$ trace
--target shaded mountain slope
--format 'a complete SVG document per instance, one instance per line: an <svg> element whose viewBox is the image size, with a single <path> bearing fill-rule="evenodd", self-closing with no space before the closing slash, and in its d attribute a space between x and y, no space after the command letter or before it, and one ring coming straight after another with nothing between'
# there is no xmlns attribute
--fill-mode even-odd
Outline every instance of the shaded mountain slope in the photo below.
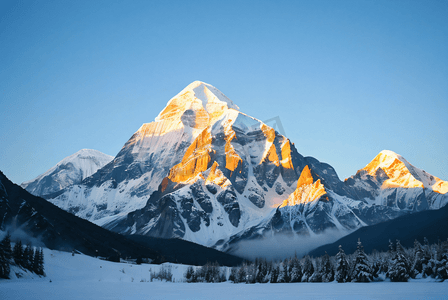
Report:
<svg viewBox="0 0 448 300"><path fill-rule="evenodd" d="M216 262L222 266L233 266L240 265L244 260L239 257L224 253L220 251L180 239L166 239L135 235L128 235L126 238L155 250L170 258L174 263L182 262L183 264L196 265L202 266L209 262L212 263Z"/></svg>
<svg viewBox="0 0 448 300"><path fill-rule="evenodd" d="M330 255L335 255L338 251L338 246L341 245L346 253L352 253L356 250L358 238L360 238L366 252L370 252L374 249L381 251L388 251L389 240L394 241L397 239L400 240L401 244L406 247L412 247L415 239L422 243L425 237L428 239L429 243L435 243L439 240L446 240L448 237L448 205L438 210L425 211L400 217L393 220L370 226L361 228L331 244L322 246L310 252L311 256L318 256L322 255L326 252Z"/></svg>

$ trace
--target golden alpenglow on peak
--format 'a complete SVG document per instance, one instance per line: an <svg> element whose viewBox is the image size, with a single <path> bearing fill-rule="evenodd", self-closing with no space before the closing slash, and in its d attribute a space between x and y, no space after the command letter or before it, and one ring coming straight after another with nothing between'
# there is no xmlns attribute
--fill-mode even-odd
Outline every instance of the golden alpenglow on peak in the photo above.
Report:
<svg viewBox="0 0 448 300"><path fill-rule="evenodd" d="M448 193L448 182L442 180L426 172L411 165L406 159L392 151L387 150L383 150L365 167L362 170L366 171L369 175L375 177L378 169L381 168L389 178L383 182L383 188L429 188L438 193L443 194Z"/></svg>
<svg viewBox="0 0 448 300"><path fill-rule="evenodd" d="M236 112L240 109L233 102L217 89L211 85L200 81L195 81L190 84L174 97L170 99L165 107L156 118L154 122L143 124L137 132L136 142L146 137L159 136L163 136L169 133L187 131L189 131L194 138L206 127L212 125L217 121L222 118L225 113L232 111Z"/></svg>
<svg viewBox="0 0 448 300"><path fill-rule="evenodd" d="M128 145L133 147L132 153L136 153L141 157L146 155L148 156L163 144L167 148L176 148L183 143L192 143L195 138L208 126L213 126L215 123L239 114L239 108L233 102L217 89L211 85L200 81L194 81L174 97L170 99L165 107L158 115L152 123L144 123L128 142Z"/></svg>
<svg viewBox="0 0 448 300"><path fill-rule="evenodd" d="M302 171L297 183L297 188L301 187L302 186L308 185L313 183L313 178L310 170L307 164Z"/></svg>
<svg viewBox="0 0 448 300"><path fill-rule="evenodd" d="M436 179L439 179L432 187L433 191L441 194L445 194L448 193L448 182L446 181L440 180L439 178Z"/></svg>
<svg viewBox="0 0 448 300"><path fill-rule="evenodd" d="M363 170L367 171L369 175L374 176L375 176L376 172L378 168L382 168L383 170L387 168L396 160L398 160L398 155L395 153L391 151L387 150L383 150L365 167L361 170Z"/></svg>
<svg viewBox="0 0 448 300"><path fill-rule="evenodd" d="M206 179L206 184L210 183L214 183L222 188L224 188L232 184L231 183L224 175L218 167L220 165L215 161L210 169L209 169L207 178Z"/></svg>
<svg viewBox="0 0 448 300"><path fill-rule="evenodd" d="M313 202L313 201L318 199L327 193L323 185L320 181L320 179L313 183L313 178L310 170L307 164L302 171L299 179L297 183L297 187L295 191L284 201L280 207L292 206L302 204Z"/></svg>
<svg viewBox="0 0 448 300"><path fill-rule="evenodd" d="M189 180L193 178L200 173L207 170L208 165L211 160L209 153L211 152L211 143L212 139L210 131L210 127L209 127L203 131L194 141L188 148L180 163L171 168L168 178L173 182L184 182Z"/></svg>
<svg viewBox="0 0 448 300"><path fill-rule="evenodd" d="M225 168L233 172L237 167L239 163L243 163L241 158L235 150L234 147L231 142L235 137L235 133L231 126L232 122L231 118L230 120L229 118L224 125L224 130L226 145L225 143L226 163Z"/></svg>
<svg viewBox="0 0 448 300"><path fill-rule="evenodd" d="M383 185L384 188L392 188L396 187L409 188L423 188L423 183L419 181L411 174L403 161L401 156L391 151L387 150L383 150L365 167L361 170L365 170L370 175L374 177L376 176L376 171L380 168L386 173L389 179L384 182Z"/></svg>
<svg viewBox="0 0 448 300"><path fill-rule="evenodd" d="M294 169L294 167L292 163L291 152L291 147L289 139L285 139L287 140L282 144L281 149L281 156L282 158L281 163L283 168L288 169Z"/></svg>
<svg viewBox="0 0 448 300"><path fill-rule="evenodd" d="M190 84L168 102L166 107L165 107L155 120L158 121L165 119L178 118L185 112L188 110L198 111L202 111L209 117L210 121L219 117L225 110L230 109L240 110L237 106L219 90L213 86L200 81L195 81Z"/></svg>

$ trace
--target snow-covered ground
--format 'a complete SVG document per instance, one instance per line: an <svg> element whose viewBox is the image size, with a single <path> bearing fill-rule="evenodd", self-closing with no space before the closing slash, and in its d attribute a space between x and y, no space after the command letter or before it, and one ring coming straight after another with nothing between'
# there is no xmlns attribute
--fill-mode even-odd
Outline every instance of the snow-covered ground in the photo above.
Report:
<svg viewBox="0 0 448 300"><path fill-rule="evenodd" d="M267 284L234 284L229 282L216 284L208 283L182 283L182 277L188 266L181 265L165 264L161 266L144 264L140 265L108 262L82 255L77 255L45 249L45 265L47 277L40 278L34 275L26 274L20 279L0 280L0 299L43 299L47 300L58 299L188 299L301 299L448 299L448 281L443 283L423 280L416 280L406 283L377 282L373 283L311 283ZM150 281L150 271L157 271L161 268L171 268L175 283L170 282Z"/></svg>

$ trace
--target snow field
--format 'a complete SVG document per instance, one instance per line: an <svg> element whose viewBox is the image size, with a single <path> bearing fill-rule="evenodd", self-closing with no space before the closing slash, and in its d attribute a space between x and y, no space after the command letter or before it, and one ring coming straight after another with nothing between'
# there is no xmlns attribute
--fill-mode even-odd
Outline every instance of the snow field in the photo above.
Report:
<svg viewBox="0 0 448 300"><path fill-rule="evenodd" d="M43 299L47 300L94 299L243 299L448 299L448 282L435 282L430 279L413 280L406 283L376 282L372 283L299 283L277 284L234 284L229 282L223 283L187 283L181 282L188 266L171 264L155 265L146 264L136 265L125 263L113 263L86 256L44 249L45 257L45 266L47 277L40 278L35 275L25 274L21 279L0 280L0 299ZM171 268L175 283L156 281L150 282L150 270L158 272L162 268Z"/></svg>

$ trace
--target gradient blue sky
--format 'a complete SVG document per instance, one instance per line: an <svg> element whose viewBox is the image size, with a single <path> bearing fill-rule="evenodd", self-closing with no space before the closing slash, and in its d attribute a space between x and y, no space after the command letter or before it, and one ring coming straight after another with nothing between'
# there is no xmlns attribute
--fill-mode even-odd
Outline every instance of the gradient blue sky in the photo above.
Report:
<svg viewBox="0 0 448 300"><path fill-rule="evenodd" d="M279 116L287 135L302 155L311 156L333 165L342 180L355 173L384 149L392 150L402 155L415 166L448 181L448 1L277 1L16 1L0 0L0 169L12 180L17 183L34 178L67 156L83 148L96 149L115 156L124 144L143 123L152 122L169 100L193 80L200 80L216 86L239 106L241 111L262 120Z"/></svg>

